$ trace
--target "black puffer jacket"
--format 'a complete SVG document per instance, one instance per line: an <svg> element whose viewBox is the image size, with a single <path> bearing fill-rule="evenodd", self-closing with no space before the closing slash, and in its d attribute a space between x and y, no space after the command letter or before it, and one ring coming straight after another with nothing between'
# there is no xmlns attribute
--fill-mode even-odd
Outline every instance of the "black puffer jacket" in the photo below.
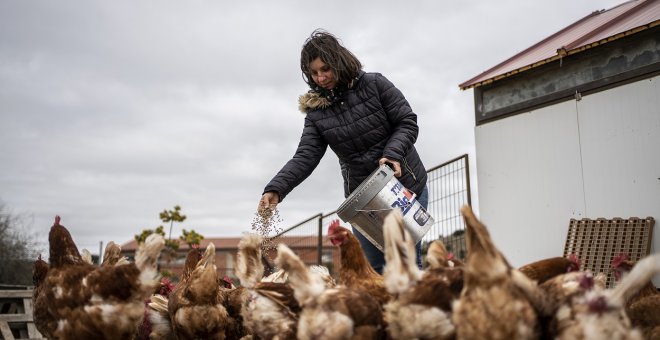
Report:
<svg viewBox="0 0 660 340"><path fill-rule="evenodd" d="M310 175L322 158L328 146L335 152L339 159L344 182L344 192L346 197L379 166L378 160L383 157L399 161L402 169L402 176L397 179L408 189L419 194L426 185L426 171L414 146L418 134L417 117L401 92L387 79L379 73L362 73L355 80L339 101L332 103L314 91L300 97L300 110L307 113L303 130L299 145L294 155L264 189L264 192L273 191L278 193L281 201L294 188Z"/></svg>

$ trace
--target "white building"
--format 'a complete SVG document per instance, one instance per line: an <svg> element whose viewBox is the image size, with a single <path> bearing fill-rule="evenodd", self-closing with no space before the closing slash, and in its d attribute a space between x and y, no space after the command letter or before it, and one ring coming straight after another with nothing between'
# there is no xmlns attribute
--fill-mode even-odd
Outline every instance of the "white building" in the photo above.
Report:
<svg viewBox="0 0 660 340"><path fill-rule="evenodd" d="M633 0L608 10L594 12L507 60L460 85L462 89L474 89L476 122L475 130L480 218L490 229L495 242L515 267L538 259L562 255L570 218L652 217L656 220L651 252L656 254L660 249L660 106L660 0Z"/></svg>

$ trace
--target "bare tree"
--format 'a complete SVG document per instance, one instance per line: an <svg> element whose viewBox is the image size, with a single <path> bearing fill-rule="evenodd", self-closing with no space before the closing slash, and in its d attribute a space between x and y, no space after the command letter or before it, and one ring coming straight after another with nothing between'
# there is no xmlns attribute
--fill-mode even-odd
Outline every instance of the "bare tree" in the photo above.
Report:
<svg viewBox="0 0 660 340"><path fill-rule="evenodd" d="M39 251L36 246L35 236L27 232L28 228L24 226L25 219L23 216L12 214L4 204L0 202L0 284L23 285L32 285L32 266L36 258Z"/></svg>

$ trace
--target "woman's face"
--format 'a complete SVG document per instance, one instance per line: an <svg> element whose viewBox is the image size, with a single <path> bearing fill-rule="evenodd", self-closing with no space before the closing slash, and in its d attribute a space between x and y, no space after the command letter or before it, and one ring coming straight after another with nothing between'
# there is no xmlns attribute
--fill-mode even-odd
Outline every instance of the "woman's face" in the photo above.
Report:
<svg viewBox="0 0 660 340"><path fill-rule="evenodd" d="M337 82L334 73L330 67L319 58L316 58L311 62L309 66L312 79L314 83L321 87L329 90L334 88Z"/></svg>

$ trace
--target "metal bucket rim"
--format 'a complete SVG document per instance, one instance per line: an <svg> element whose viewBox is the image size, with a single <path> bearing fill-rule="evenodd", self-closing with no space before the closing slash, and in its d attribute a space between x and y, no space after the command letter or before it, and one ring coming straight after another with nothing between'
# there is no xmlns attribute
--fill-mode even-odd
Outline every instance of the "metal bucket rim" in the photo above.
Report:
<svg viewBox="0 0 660 340"><path fill-rule="evenodd" d="M394 171L387 165L383 164L373 171L345 200L339 207L337 210L337 215L346 222L349 222L354 216L358 214L360 209L364 208L387 184L394 176ZM385 172L385 177L381 178L376 177L376 175L381 172ZM375 187L374 184L381 184ZM379 179L383 183L378 183Z"/></svg>

